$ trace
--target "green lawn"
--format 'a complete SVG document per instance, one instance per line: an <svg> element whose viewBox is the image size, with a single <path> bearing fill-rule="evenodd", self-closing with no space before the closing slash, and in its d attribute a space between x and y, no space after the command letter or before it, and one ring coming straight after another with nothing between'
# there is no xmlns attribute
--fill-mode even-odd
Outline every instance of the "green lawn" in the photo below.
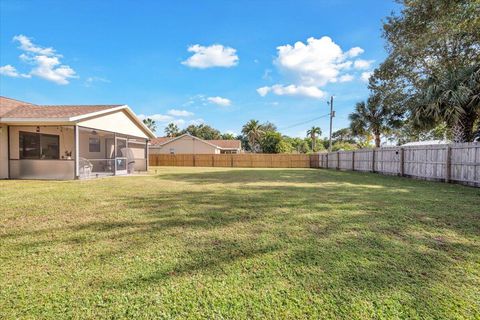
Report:
<svg viewBox="0 0 480 320"><path fill-rule="evenodd" d="M0 181L0 319L25 318L207 318L226 319L267 318L420 319L480 318L480 189L461 186L368 174L309 169L156 168L151 176L119 177L85 181L54 182L40 181Z"/></svg>

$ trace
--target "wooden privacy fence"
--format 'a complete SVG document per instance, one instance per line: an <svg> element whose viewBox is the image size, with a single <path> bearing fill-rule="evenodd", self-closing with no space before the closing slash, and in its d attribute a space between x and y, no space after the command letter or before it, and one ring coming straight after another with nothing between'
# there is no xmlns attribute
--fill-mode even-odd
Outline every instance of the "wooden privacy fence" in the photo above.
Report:
<svg viewBox="0 0 480 320"><path fill-rule="evenodd" d="M460 183L480 187L480 143L465 143L463 144L433 145L402 147L392 147L372 149L364 149L352 151L340 151L336 152L319 154L319 168L330 168L340 170L351 170L403 176L421 179Z"/></svg>
<svg viewBox="0 0 480 320"><path fill-rule="evenodd" d="M464 144L434 145L403 147L391 147L372 149L364 149L352 151L342 151L310 155L298 154L176 154L150 154L149 159L149 166L182 166L215 167L273 168L325 168L341 170L348 170L379 173L431 180L460 183L480 187L480 143L466 143Z"/></svg>
<svg viewBox="0 0 480 320"><path fill-rule="evenodd" d="M209 167L234 167L257 168L303 168L318 167L319 160L318 155L292 154L149 154L149 166L186 166Z"/></svg>

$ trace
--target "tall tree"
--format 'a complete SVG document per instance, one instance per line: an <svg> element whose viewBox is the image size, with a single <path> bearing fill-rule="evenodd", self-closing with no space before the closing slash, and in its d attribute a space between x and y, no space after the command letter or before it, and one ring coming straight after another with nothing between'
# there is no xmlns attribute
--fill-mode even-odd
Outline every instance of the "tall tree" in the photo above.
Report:
<svg viewBox="0 0 480 320"><path fill-rule="evenodd" d="M242 134L243 134L247 137L250 148L255 153L257 149L256 146L259 146L261 138L265 132L262 126L258 120L253 120L253 119L249 121L242 127Z"/></svg>
<svg viewBox="0 0 480 320"><path fill-rule="evenodd" d="M444 121L451 128L454 142L468 142L473 141L475 133L475 123L480 117L480 64L472 66L453 70L449 70L436 76L431 76L427 81L426 89L420 97L418 105L414 109L413 115L421 126L435 125Z"/></svg>
<svg viewBox="0 0 480 320"><path fill-rule="evenodd" d="M355 111L348 116L351 122L350 127L354 135L365 136L371 133L374 137L376 147L380 147L381 141L381 135L390 132L391 128L396 125L396 118L389 108L386 107L379 103L375 96L372 96L368 98L367 102L358 102L355 107Z"/></svg>
<svg viewBox="0 0 480 320"><path fill-rule="evenodd" d="M476 0L398 0L403 6L400 14L393 14L387 18L383 28L383 35L387 42L388 58L383 64L391 64L389 77L394 80L396 88L401 88L408 98L402 101L402 105L408 107L408 114L413 121L422 124L416 129L428 131L443 121L448 124L447 130L456 133L454 139L459 141L471 138L471 125L468 119L469 113L459 102L469 95L459 91L464 86L461 73L476 65L480 64L480 56L479 52L480 44L480 2Z"/></svg>
<svg viewBox="0 0 480 320"><path fill-rule="evenodd" d="M307 131L307 136L311 136L310 137L312 141L312 151L316 152L314 151L317 149L315 148L316 140L317 135L320 136L322 132L320 128L321 127L317 127L313 126L312 128Z"/></svg>
<svg viewBox="0 0 480 320"><path fill-rule="evenodd" d="M355 140L353 136L352 132L350 128L342 128L332 133L332 138L334 141L335 142L340 142L355 143Z"/></svg>
<svg viewBox="0 0 480 320"><path fill-rule="evenodd" d="M282 138L281 134L279 132L271 131L267 131L262 137L260 141L261 147L263 152L266 153L279 153L283 151L281 150L280 150Z"/></svg>
<svg viewBox="0 0 480 320"><path fill-rule="evenodd" d="M187 133L193 136L195 136L201 139L208 140L212 140L221 139L221 135L220 131L208 125L202 124L198 125L190 125L185 129L180 132L180 134L184 134Z"/></svg>
<svg viewBox="0 0 480 320"><path fill-rule="evenodd" d="M234 134L230 133L224 133L221 135L221 139L226 140L235 140L235 138Z"/></svg>
<svg viewBox="0 0 480 320"><path fill-rule="evenodd" d="M156 123L153 119L149 118L147 118L143 120L143 123L153 132L155 132L157 127L156 124Z"/></svg>
<svg viewBox="0 0 480 320"><path fill-rule="evenodd" d="M179 132L179 129L177 125L173 123L169 123L167 126L166 128L165 126L164 132L167 137L174 137L178 136Z"/></svg>
<svg viewBox="0 0 480 320"><path fill-rule="evenodd" d="M400 74L414 86L421 85L422 80L439 72L467 66L479 61L478 49L480 44L480 33L479 4L478 0L397 0L403 5L400 14L393 14L387 18L383 28L383 35L386 40L390 59Z"/></svg>

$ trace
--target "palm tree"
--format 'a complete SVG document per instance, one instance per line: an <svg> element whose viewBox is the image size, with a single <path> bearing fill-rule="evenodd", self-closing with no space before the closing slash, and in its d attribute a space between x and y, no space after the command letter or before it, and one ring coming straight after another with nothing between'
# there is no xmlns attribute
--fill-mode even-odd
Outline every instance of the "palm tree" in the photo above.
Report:
<svg viewBox="0 0 480 320"><path fill-rule="evenodd" d="M167 127L165 127L164 131L167 137L174 137L178 135L179 133L179 129L177 125L173 123L169 123Z"/></svg>
<svg viewBox="0 0 480 320"><path fill-rule="evenodd" d="M312 151L315 152L316 137L317 135L320 136L322 132L320 128L320 127L311 126L313 127L307 131L307 136L311 136L310 137L312 140Z"/></svg>
<svg viewBox="0 0 480 320"><path fill-rule="evenodd" d="M143 120L143 123L153 132L155 132L157 127L156 128L156 123L153 119L149 118L147 118Z"/></svg>
<svg viewBox="0 0 480 320"><path fill-rule="evenodd" d="M249 144L252 151L255 152L255 147L260 141L260 140L264 133L262 126L258 120L253 120L253 119L249 121L242 127L242 133L247 137L248 141Z"/></svg>
<svg viewBox="0 0 480 320"><path fill-rule="evenodd" d="M468 142L473 141L475 133L474 126L477 119L480 119L480 64L454 70L450 70L438 76L433 76L428 79L426 83L426 90L422 95L418 104L413 111L414 120L421 125L429 125L441 122L445 122L452 131L454 142Z"/></svg>
<svg viewBox="0 0 480 320"><path fill-rule="evenodd" d="M389 132L391 128L395 126L395 120L396 122L395 114L388 108L383 106L377 102L379 100L374 97L376 96L371 96L366 103L363 101L356 104L354 112L349 115L349 120L351 121L350 128L353 134L359 136L365 136L371 133L374 137L375 143L375 147L380 147L381 141L381 135Z"/></svg>

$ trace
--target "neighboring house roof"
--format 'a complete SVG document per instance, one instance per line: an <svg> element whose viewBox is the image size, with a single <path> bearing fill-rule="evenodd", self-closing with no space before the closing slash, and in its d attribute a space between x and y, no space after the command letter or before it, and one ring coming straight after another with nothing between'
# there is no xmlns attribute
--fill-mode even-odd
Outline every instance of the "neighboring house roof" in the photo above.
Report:
<svg viewBox="0 0 480 320"><path fill-rule="evenodd" d="M241 141L239 140L209 140L207 141L223 149L240 149L241 147Z"/></svg>
<svg viewBox="0 0 480 320"><path fill-rule="evenodd" d="M434 145L449 144L450 142L446 140L428 140L424 141L419 141L406 143L401 146L419 146L430 145Z"/></svg>
<svg viewBox="0 0 480 320"><path fill-rule="evenodd" d="M215 147L222 149L241 149L241 140L204 140L186 133L177 137L158 137L151 140L151 147L161 147L174 141L186 136L193 138Z"/></svg>
<svg viewBox="0 0 480 320"><path fill-rule="evenodd" d="M141 120L137 118L133 111L126 105L36 105L9 98L0 96L0 121L15 123L38 122L38 123L47 122L69 122L73 123L82 120L121 110L125 111L145 132L149 137L154 138L154 134Z"/></svg>
<svg viewBox="0 0 480 320"><path fill-rule="evenodd" d="M157 137L153 139L152 138L151 143L150 141L151 146L159 146L175 138L173 137Z"/></svg>

